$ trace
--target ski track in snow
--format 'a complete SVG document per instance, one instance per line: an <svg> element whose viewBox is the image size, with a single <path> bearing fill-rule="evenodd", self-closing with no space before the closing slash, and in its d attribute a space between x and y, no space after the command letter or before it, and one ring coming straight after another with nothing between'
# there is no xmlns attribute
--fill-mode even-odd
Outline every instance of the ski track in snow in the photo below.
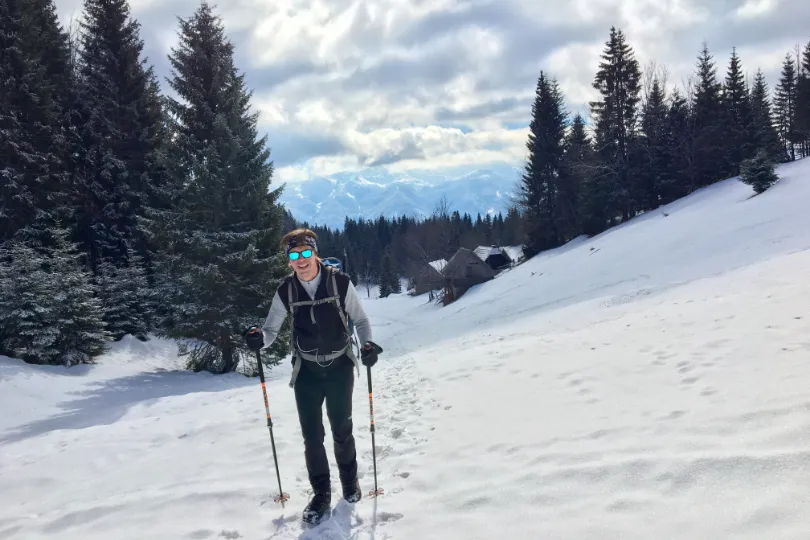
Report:
<svg viewBox="0 0 810 540"><path fill-rule="evenodd" d="M356 380L353 416L364 500L352 506L341 499L339 482L333 482L333 516L316 527L303 527L299 517L310 496L287 361L268 373L268 393L283 487L291 496L284 508L273 502L277 484L259 384L236 374L213 376L181 371L171 342L121 342L97 366L39 367L0 357L0 538L10 540L275 539L338 540L543 538L573 540L652 539L807 540L810 529L810 397L808 367L810 350L810 159L779 168L783 180L761 196L750 198L750 188L726 181L592 239L579 239L516 267L443 308L404 295L366 302L376 340L386 349L373 373L379 485L386 494L369 500L373 477L365 368ZM327 454L336 480L328 422L325 416Z"/></svg>

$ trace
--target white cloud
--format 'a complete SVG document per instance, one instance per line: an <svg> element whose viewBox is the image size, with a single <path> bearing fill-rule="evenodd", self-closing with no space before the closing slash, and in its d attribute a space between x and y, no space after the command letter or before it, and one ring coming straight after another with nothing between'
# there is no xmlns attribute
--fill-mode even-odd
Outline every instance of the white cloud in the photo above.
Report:
<svg viewBox="0 0 810 540"><path fill-rule="evenodd" d="M410 167L429 168L507 160L521 166L535 85L541 69L558 79L570 112L588 113L587 103L595 97L592 83L611 25L622 28L643 67L653 60L669 69L669 84L680 86L693 70L703 39L707 40L722 79L731 48L735 46L749 75L761 67L773 89L785 54L797 43L807 43L810 17L804 0L431 0L232 0L215 4L236 47L237 62L254 92L253 105L260 113L260 125L267 133L279 179L299 180L306 175L325 174L377 164L399 170ZM176 40L176 16L189 17L199 5L199 0L130 0L161 78L169 75L165 55ZM62 17L80 9L79 0L56 0Z"/></svg>
<svg viewBox="0 0 810 540"><path fill-rule="evenodd" d="M774 11L779 4L779 0L748 0L735 11L735 15L742 19L759 17L770 12Z"/></svg>

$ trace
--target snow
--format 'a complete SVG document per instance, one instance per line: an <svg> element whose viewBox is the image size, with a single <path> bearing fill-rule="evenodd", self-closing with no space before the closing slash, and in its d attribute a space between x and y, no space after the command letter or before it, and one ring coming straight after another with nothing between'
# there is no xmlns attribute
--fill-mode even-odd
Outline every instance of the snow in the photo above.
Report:
<svg viewBox="0 0 810 540"><path fill-rule="evenodd" d="M127 342L106 355L97 366L40 368L0 358L0 539L181 539L491 539L495 538L634 539L805 539L810 528L810 377L807 370L810 344L810 159L780 167L781 181L759 197L732 178L592 239L580 238L559 249L538 256L473 289L447 308L403 294L362 300L372 320L375 340L386 349L373 373L379 483L386 495L351 506L333 496L334 517L316 528L302 528L298 517L308 498L303 449L286 362L270 371L267 387L283 488L292 496L284 508L273 502L277 487L259 384L240 375L214 376L181 371L171 342ZM354 421L363 490L374 488L365 372L356 381Z"/></svg>
<svg viewBox="0 0 810 540"><path fill-rule="evenodd" d="M441 273L444 269L448 262L444 259L437 259L439 260L430 261L428 264L438 272Z"/></svg>
<svg viewBox="0 0 810 540"><path fill-rule="evenodd" d="M519 245L515 246L504 246L504 249L509 256L512 261L520 262L524 258L523 251L523 247Z"/></svg>

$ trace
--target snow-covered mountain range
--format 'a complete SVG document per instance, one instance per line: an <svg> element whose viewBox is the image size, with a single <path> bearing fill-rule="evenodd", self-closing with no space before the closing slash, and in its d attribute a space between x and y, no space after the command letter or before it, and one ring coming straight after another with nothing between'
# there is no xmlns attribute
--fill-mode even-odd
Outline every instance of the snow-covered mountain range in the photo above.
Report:
<svg viewBox="0 0 810 540"><path fill-rule="evenodd" d="M346 216L353 218L374 219L382 215L388 217L405 215L420 218L431 214L444 195L447 200L450 212L457 210L462 214L467 213L474 217L479 214L507 212L521 174L520 169L504 164L497 164L483 168L465 171L459 170L437 172L425 171L409 171L405 173L391 173L383 169L368 169L358 172L346 172L324 177L316 177L306 181L288 183L280 199L297 220L339 229L343 227Z"/></svg>

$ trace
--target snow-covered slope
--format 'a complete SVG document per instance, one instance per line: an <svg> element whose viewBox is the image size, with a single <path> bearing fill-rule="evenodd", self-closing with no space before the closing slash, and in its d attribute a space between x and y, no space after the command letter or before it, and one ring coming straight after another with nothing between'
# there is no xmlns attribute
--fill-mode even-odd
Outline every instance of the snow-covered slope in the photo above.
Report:
<svg viewBox="0 0 810 540"><path fill-rule="evenodd" d="M304 182L290 183L282 194L281 201L297 219L312 224L324 225L335 228L343 228L345 217L353 218L374 219L380 216L391 217L404 215L418 218L430 215L444 195L454 210L472 215L501 212L505 214L511 201L511 197L520 175L518 170L509 166L495 164L488 168L470 171L456 175L413 171L397 175L382 171L369 170L361 173L342 173L327 177L316 177Z"/></svg>
<svg viewBox="0 0 810 540"><path fill-rule="evenodd" d="M352 506L335 499L333 519L313 529L302 529L298 519L308 497L301 438L286 364L272 372L268 388L283 486L292 497L284 509L274 503L275 475L259 385L236 374L220 377L156 370L171 360L144 349L83 371L32 368L11 360L0 361L0 403L4 410L25 396L25 415L3 416L0 434L0 538L73 540L165 538L326 539L679 539L804 540L810 527L810 453L807 434L810 429L810 164L809 160L780 167L781 181L765 194L751 198L751 189L731 179L604 234L543 254L475 289L444 309L407 295L365 301L384 355L373 375L379 482L387 494ZM365 373L356 383L354 419L363 490L373 487Z"/></svg>

